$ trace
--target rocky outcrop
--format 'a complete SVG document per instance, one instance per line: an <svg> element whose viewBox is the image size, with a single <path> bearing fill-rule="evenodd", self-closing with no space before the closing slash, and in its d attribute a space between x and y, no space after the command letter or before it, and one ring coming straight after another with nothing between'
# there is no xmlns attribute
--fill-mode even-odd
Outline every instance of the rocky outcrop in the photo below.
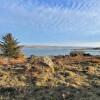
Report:
<svg viewBox="0 0 100 100"><path fill-rule="evenodd" d="M33 57L29 58L28 63L30 63L29 67L30 65L30 69L28 66L29 70L28 68L28 73L31 73L31 77L33 81L33 84L35 80L35 84L39 86L47 85L46 84L46 82L53 76L54 70L54 64L51 58L47 56L45 57L39 57L31 56Z"/></svg>

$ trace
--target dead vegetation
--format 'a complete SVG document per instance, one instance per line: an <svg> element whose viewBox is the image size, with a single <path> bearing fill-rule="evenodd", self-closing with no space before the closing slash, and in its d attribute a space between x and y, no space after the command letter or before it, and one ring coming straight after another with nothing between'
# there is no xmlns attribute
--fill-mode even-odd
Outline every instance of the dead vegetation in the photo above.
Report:
<svg viewBox="0 0 100 100"><path fill-rule="evenodd" d="M77 56L73 57L69 56L65 56L45 57L41 57L33 56L31 57L21 61L23 61L23 63L10 63L5 65L4 63L1 63L0 68L0 100L13 100L11 99L18 100L99 100L100 98L100 57L92 56ZM17 58L16 61L14 58L15 62L17 62Z"/></svg>

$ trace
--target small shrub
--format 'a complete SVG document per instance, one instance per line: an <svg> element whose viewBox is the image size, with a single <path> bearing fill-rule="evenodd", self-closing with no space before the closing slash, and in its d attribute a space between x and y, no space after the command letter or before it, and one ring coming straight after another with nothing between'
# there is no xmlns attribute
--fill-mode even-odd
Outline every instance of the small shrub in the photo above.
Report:
<svg viewBox="0 0 100 100"><path fill-rule="evenodd" d="M85 52L83 51L71 51L70 54L70 56L84 56L85 54Z"/></svg>

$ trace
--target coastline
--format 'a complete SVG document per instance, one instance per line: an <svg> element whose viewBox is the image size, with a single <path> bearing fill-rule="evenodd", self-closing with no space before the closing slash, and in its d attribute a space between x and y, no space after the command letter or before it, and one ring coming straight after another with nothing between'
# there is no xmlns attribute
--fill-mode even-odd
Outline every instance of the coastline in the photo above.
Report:
<svg viewBox="0 0 100 100"><path fill-rule="evenodd" d="M43 56L54 56L65 55L69 55L71 51L82 51L86 53L88 53L92 55L100 55L100 52L99 54L100 50L98 49L89 48L83 47L85 48L81 47L66 47L68 46L65 47L61 46L63 47L57 46L59 47L53 46L44 46L46 47L38 46L35 46L31 47L24 47L22 50L22 51L25 55L29 57L30 55Z"/></svg>
<svg viewBox="0 0 100 100"><path fill-rule="evenodd" d="M94 47L90 46L92 47L86 46L64 46L58 45L60 46L54 45L20 45L23 47L28 48L32 48L39 47L40 48L53 47L59 48L60 47L73 48L88 49L100 49L100 47Z"/></svg>

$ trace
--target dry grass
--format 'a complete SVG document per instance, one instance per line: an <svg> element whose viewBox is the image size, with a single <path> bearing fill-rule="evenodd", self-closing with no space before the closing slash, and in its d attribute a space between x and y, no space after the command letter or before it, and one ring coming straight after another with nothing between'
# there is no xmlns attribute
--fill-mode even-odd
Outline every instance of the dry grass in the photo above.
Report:
<svg viewBox="0 0 100 100"><path fill-rule="evenodd" d="M0 58L0 65L11 65L20 64L24 64L26 62L26 58L15 58L17 59L13 58Z"/></svg>
<svg viewBox="0 0 100 100"><path fill-rule="evenodd" d="M0 66L0 99L3 100L49 100L99 100L100 98L100 58L91 56L89 57L79 56L75 57L65 56L60 56L58 57L35 57L31 59L26 61L26 59L20 58L15 59L11 59L3 58L3 61L0 57L1 65L3 66ZM5 67L9 66L8 67L8 68Z"/></svg>

